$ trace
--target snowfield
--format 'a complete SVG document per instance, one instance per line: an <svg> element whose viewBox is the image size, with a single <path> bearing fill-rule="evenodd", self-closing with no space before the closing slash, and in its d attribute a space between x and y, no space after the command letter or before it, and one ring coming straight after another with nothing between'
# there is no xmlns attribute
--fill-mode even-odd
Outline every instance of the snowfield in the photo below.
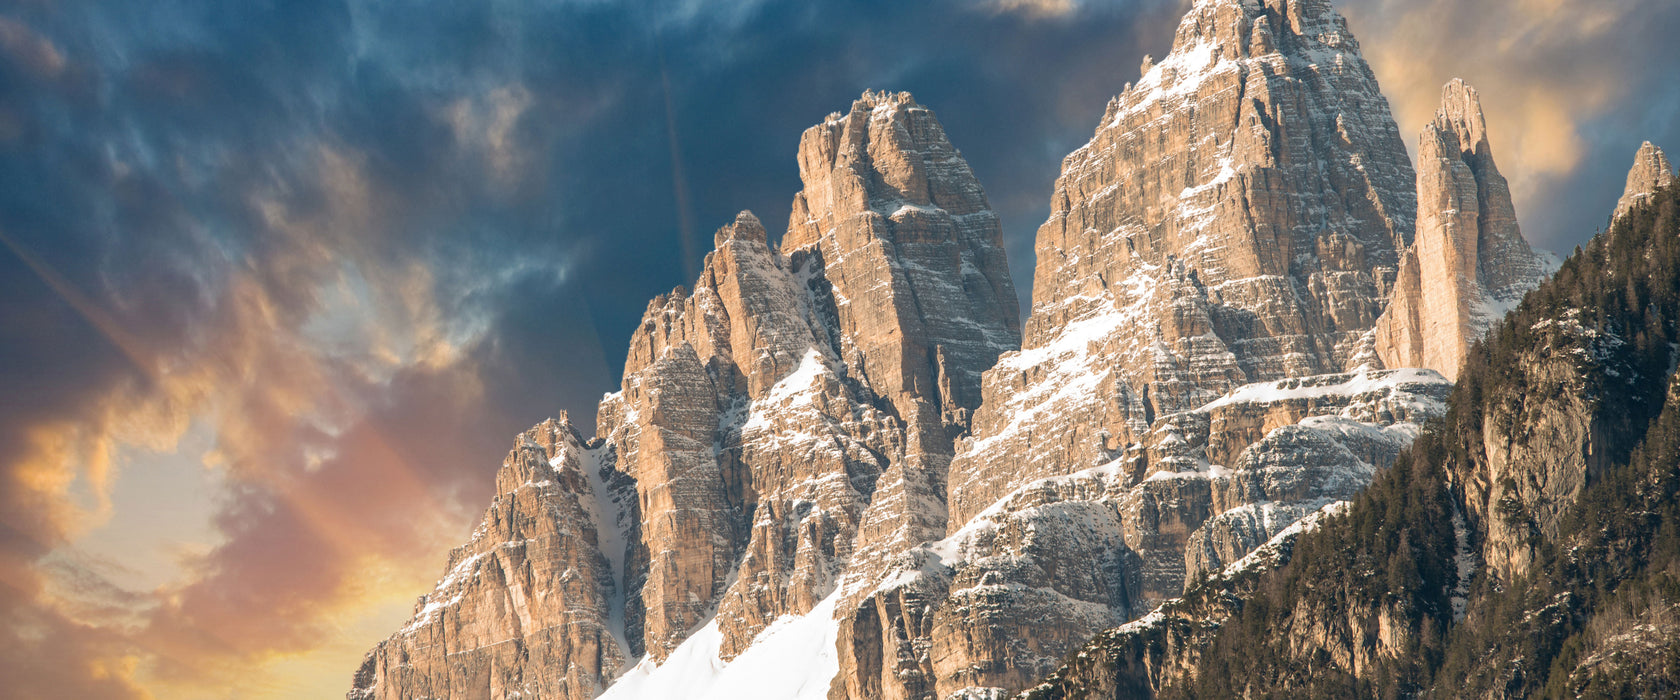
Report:
<svg viewBox="0 0 1680 700"><path fill-rule="evenodd" d="M838 623L833 617L840 595L836 590L804 616L784 616L762 632L745 652L728 663L718 658L722 636L715 621L708 622L676 648L664 664L656 665L646 658L614 683L598 700L668 700L679 698L694 700L824 700L839 667L835 649Z"/></svg>

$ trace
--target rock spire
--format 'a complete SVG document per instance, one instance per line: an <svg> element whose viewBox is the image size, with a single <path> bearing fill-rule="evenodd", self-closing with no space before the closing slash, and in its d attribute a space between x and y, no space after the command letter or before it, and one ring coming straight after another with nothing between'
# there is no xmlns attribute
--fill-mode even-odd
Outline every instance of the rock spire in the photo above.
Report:
<svg viewBox="0 0 1680 700"><path fill-rule="evenodd" d="M1634 164L1628 175L1624 192L1617 205L1614 216L1618 219L1631 210L1646 201L1659 189L1669 186L1674 178L1674 170L1663 150L1647 140L1637 152Z"/></svg>
<svg viewBox="0 0 1680 700"><path fill-rule="evenodd" d="M1443 88L1441 109L1420 135L1417 189L1419 206L1418 227L1414 245L1404 253L1389 307L1376 328L1376 352L1388 367L1427 367L1454 379L1471 344L1545 278L1549 267L1521 235L1508 185L1494 161L1486 121L1475 89L1456 79Z"/></svg>

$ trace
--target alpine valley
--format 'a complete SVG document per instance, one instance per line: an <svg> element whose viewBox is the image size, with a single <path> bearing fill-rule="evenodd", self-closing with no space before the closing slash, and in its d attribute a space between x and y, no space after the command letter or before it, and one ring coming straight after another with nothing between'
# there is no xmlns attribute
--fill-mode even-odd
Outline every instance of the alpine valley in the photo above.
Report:
<svg viewBox="0 0 1680 700"><path fill-rule="evenodd" d="M906 93L869 93L804 132L796 155L803 187L781 232L746 211L718 230L697 281L652 300L630 342L620 389L601 399L592 436L561 415L518 435L496 478L497 495L407 624L369 652L353 679L350 700L665 698L929 699L1223 697L1671 697L1680 691L1680 197L1668 159L1650 143L1640 151L1610 229L1562 264L1525 242L1475 88L1450 82L1433 121L1421 125L1415 165L1358 43L1328 0L1196 0L1178 27L1171 50L1110 102L1090 142L1066 157L1037 240L1031 314L1022 322L997 213L933 112Z"/></svg>

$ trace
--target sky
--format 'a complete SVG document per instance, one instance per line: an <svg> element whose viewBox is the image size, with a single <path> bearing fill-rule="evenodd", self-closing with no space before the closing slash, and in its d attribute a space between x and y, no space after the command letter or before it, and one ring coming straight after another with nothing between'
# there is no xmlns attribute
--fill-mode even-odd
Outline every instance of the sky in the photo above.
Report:
<svg viewBox="0 0 1680 700"><path fill-rule="evenodd" d="M1144 54L1165 55L1184 0L663 1L579 0L0 0L0 676L18 698L338 698L367 648L400 626L489 501L493 475L517 432L563 409L588 430L600 394L615 389L628 337L650 297L692 280L714 230L747 208L780 230L799 185L794 155L801 131L869 89L908 90L937 113L1001 213L1017 287L1029 296L1033 241L1063 156L1089 139L1108 99L1135 78ZM1680 4L1667 0L1339 0L1411 143L1435 109L1443 82L1463 76L1482 92L1495 150L1530 241L1563 255L1603 227L1642 140L1680 150Z"/></svg>

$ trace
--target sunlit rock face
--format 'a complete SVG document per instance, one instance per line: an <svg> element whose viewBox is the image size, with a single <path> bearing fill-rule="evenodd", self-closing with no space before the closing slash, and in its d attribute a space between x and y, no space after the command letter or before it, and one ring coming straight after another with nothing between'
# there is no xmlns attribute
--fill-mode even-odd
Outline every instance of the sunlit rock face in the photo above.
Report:
<svg viewBox="0 0 1680 700"><path fill-rule="evenodd" d="M1628 175L1624 192L1617 205L1614 217L1618 219L1633 209L1649 200L1657 191L1670 185L1674 178L1674 169L1663 150L1648 141L1643 143L1636 155L1634 164Z"/></svg>
<svg viewBox="0 0 1680 700"><path fill-rule="evenodd" d="M618 562L611 553L623 551L621 531L634 521L634 492L630 483L615 471L612 446L586 441L564 416L542 423L520 435L496 477L497 494L468 542L451 552L445 573L434 591L419 598L414 616L399 632L370 652L355 677L351 700L477 697L594 697L626 660Z"/></svg>
<svg viewBox="0 0 1680 700"><path fill-rule="evenodd" d="M830 697L989 697L1020 689L1095 632L1139 615L1181 591L1186 577L1240 557L1301 516L1363 487L1378 466L1409 442L1417 422L1437 413L1447 382L1432 373L1379 389L1365 401L1397 401L1413 409L1364 413L1343 402L1233 399L1245 388L1314 376L1307 389L1392 381L1336 372L1377 363L1369 338L1414 225L1416 178L1387 106L1347 27L1326 2L1242 2L1200 1L1181 22L1172 52L1111 103L1091 143L1067 157L1053 196L1051 218L1038 231L1034 303L1022 352L1005 354L981 381L983 399L948 471L949 536L901 554L890 571L849 570L839 636L841 667Z"/></svg>
<svg viewBox="0 0 1680 700"><path fill-rule="evenodd" d="M981 187L931 112L905 94L868 94L807 132L798 155L805 186L780 249L750 212L719 230L694 290L678 289L652 300L630 342L621 388L601 401L595 440L546 423L524 437L499 479L501 493L471 542L457 551L438 589L422 599L415 620L368 655L351 698L488 697L592 698L634 663L661 663L697 628L713 619L721 636L717 654L732 659L778 617L807 613L830 594L861 549L878 558L943 535L945 474L954 444L980 402L979 378L1001 353L1019 349L1019 313L998 223Z"/></svg>
<svg viewBox="0 0 1680 700"><path fill-rule="evenodd" d="M1417 190L1419 205L1418 230L1414 245L1405 252L1389 308L1376 327L1376 351L1387 367L1429 367L1455 379L1469 347L1547 276L1549 264L1534 253L1520 232L1507 183L1495 164L1477 91L1457 79L1443 88L1442 107L1420 136Z"/></svg>
<svg viewBox="0 0 1680 700"><path fill-rule="evenodd" d="M1388 107L1344 22L1325 2L1238 2L1197 2L1178 29L1173 51L1110 104L1091 142L1067 157L1053 196L1051 218L1038 231L1034 303L1022 354L1007 357L985 378L985 406L975 415L973 436L952 470L952 525L960 525L1026 477L1045 476L1102 463L1142 436L1158 416L1196 408L1245 383L1342 371L1359 363L1360 341L1381 314L1400 248L1412 238L1415 176Z"/></svg>

